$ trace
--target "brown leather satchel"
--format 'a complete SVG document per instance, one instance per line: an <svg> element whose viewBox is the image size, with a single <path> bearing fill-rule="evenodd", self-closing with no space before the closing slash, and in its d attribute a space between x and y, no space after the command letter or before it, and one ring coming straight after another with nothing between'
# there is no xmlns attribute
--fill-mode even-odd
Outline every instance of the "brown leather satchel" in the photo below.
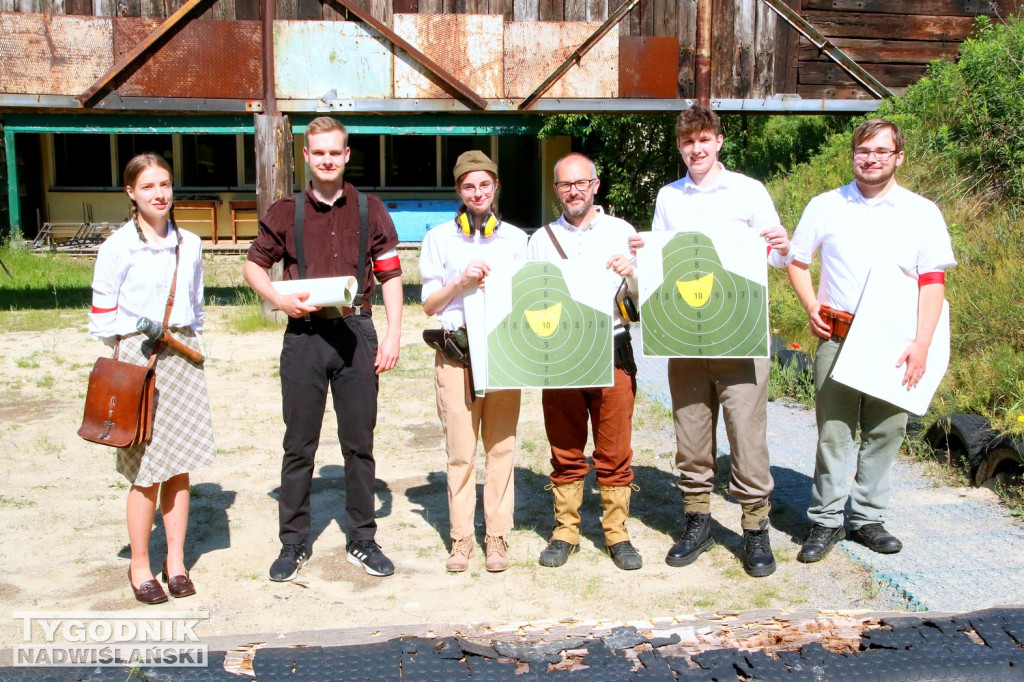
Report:
<svg viewBox="0 0 1024 682"><path fill-rule="evenodd" d="M149 441L152 434L155 376L153 365L156 355L155 351L147 365L137 365L112 358L98 358L90 374L83 422L77 434L85 440L114 447L128 447Z"/></svg>
<svg viewBox="0 0 1024 682"><path fill-rule="evenodd" d="M129 447L147 442L151 439L154 412L155 372L154 367L160 342L155 343L147 365L138 365L118 360L120 338L115 346L113 358L98 358L90 372L83 421L77 435L88 441L114 447ZM175 248L175 269L173 274L162 327L167 328L175 294L180 241L178 233L178 243Z"/></svg>

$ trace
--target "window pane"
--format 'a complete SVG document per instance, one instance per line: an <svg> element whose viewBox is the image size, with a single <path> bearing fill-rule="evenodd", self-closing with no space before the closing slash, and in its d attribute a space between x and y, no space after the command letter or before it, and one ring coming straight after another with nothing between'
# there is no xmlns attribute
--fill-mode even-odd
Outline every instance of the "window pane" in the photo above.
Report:
<svg viewBox="0 0 1024 682"><path fill-rule="evenodd" d="M182 180L185 187L203 188L232 187L237 186L236 139L234 135L223 135L203 134L203 135L182 135Z"/></svg>
<svg viewBox="0 0 1024 682"><path fill-rule="evenodd" d="M255 141L255 136L250 134L245 134L243 137L243 153L244 177L241 184L249 186L256 186L256 164Z"/></svg>
<svg viewBox="0 0 1024 682"><path fill-rule="evenodd" d="M454 179L453 172L455 163L459 155L466 151L474 149L482 151L492 158L491 149L491 140L489 136L479 135L475 136L441 136L441 185L447 187L454 187Z"/></svg>
<svg viewBox="0 0 1024 682"><path fill-rule="evenodd" d="M386 136L386 185L390 187L435 187L437 183L436 172L436 140L434 136Z"/></svg>
<svg viewBox="0 0 1024 682"><path fill-rule="evenodd" d="M110 134L67 134L55 133L53 137L54 143L55 177L56 185L62 187L112 187L110 174L111 162Z"/></svg>
<svg viewBox="0 0 1024 682"><path fill-rule="evenodd" d="M128 162L136 155L149 152L161 156L173 167L172 136L168 134L156 134L152 135L117 135L116 140L118 159L118 179L123 181L124 170Z"/></svg>
<svg viewBox="0 0 1024 682"><path fill-rule="evenodd" d="M380 137L376 135L349 135L350 157L345 169L345 180L359 187L377 187L380 183Z"/></svg>

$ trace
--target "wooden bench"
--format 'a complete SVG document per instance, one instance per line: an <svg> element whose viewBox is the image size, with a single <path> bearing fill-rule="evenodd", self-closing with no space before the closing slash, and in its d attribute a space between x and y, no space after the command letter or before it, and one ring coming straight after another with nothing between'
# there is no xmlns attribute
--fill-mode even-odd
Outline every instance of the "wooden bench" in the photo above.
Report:
<svg viewBox="0 0 1024 682"><path fill-rule="evenodd" d="M254 223L258 233L258 222L259 218L257 204L257 200L234 200L229 202L231 214L232 243L237 245L238 235L238 223Z"/></svg>
<svg viewBox="0 0 1024 682"><path fill-rule="evenodd" d="M202 200L198 199L190 199L186 200L175 200L174 205L176 223L185 228L189 224L211 224L211 238L214 245L218 243L218 232L217 209L221 203L219 199ZM182 213L189 215L198 213L203 217L197 218L183 218Z"/></svg>

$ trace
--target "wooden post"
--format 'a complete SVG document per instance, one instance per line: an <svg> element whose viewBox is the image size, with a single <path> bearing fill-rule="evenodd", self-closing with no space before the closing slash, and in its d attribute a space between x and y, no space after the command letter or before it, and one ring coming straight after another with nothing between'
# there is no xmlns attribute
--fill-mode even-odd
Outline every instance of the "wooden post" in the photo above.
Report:
<svg viewBox="0 0 1024 682"><path fill-rule="evenodd" d="M695 62L695 94L698 104L705 107L710 107L711 91L711 52L712 30L712 0L698 0L697 4L695 49L696 53Z"/></svg>
<svg viewBox="0 0 1024 682"><path fill-rule="evenodd" d="M256 156L257 210L261 218L273 202L291 193L294 185L294 165L293 142L289 118L285 116L271 116L264 114L254 114ZM269 319L283 320L283 313L273 310L264 299L263 304L263 315ZM271 280L277 281L283 278L283 263L278 261L270 270Z"/></svg>

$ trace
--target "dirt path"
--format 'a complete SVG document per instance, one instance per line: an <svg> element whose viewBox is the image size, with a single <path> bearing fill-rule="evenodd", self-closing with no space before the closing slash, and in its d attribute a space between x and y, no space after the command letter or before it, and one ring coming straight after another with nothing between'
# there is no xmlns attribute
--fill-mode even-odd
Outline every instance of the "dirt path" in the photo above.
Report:
<svg viewBox="0 0 1024 682"><path fill-rule="evenodd" d="M443 450L432 390L432 354L419 337L429 323L418 306L406 306L401 365L382 379L377 435L379 540L398 568L393 578L372 578L345 561L340 456L332 411L328 408L312 498L315 541L312 560L294 583L271 583L265 573L277 553L277 495L282 429L277 368L281 332L230 333L231 308L210 306L206 337L207 367L219 460L194 476L187 558L199 595L151 609L206 609L211 617L201 634L214 635L424 623L525 622L568 618L626 620L716 611L793 607L888 610L902 607L874 586L865 571L839 552L811 568L794 562L797 547L787 534L773 533L780 570L762 581L746 578L734 554L740 545L737 505L715 495L718 545L693 566L676 570L662 563L680 515L678 494L671 484L673 437L669 414L653 401L638 400L634 434L635 465L641 492L635 495L630 530L647 563L640 572L619 572L603 553L596 488L590 484L584 503L583 549L563 569L544 569L535 562L551 528L550 496L543 490L549 466L538 392L525 391L517 450L516 527L511 538L512 568L501 574L486 574L478 547L470 571L453 576L443 570L448 532ZM103 347L86 339L84 311L76 326L56 331L0 333L0 612L0 649L19 642L20 630L10 615L15 610L123 610L137 607L126 582L125 482L114 470L112 452L76 438L88 370ZM159 520L153 539L154 570L165 547Z"/></svg>

